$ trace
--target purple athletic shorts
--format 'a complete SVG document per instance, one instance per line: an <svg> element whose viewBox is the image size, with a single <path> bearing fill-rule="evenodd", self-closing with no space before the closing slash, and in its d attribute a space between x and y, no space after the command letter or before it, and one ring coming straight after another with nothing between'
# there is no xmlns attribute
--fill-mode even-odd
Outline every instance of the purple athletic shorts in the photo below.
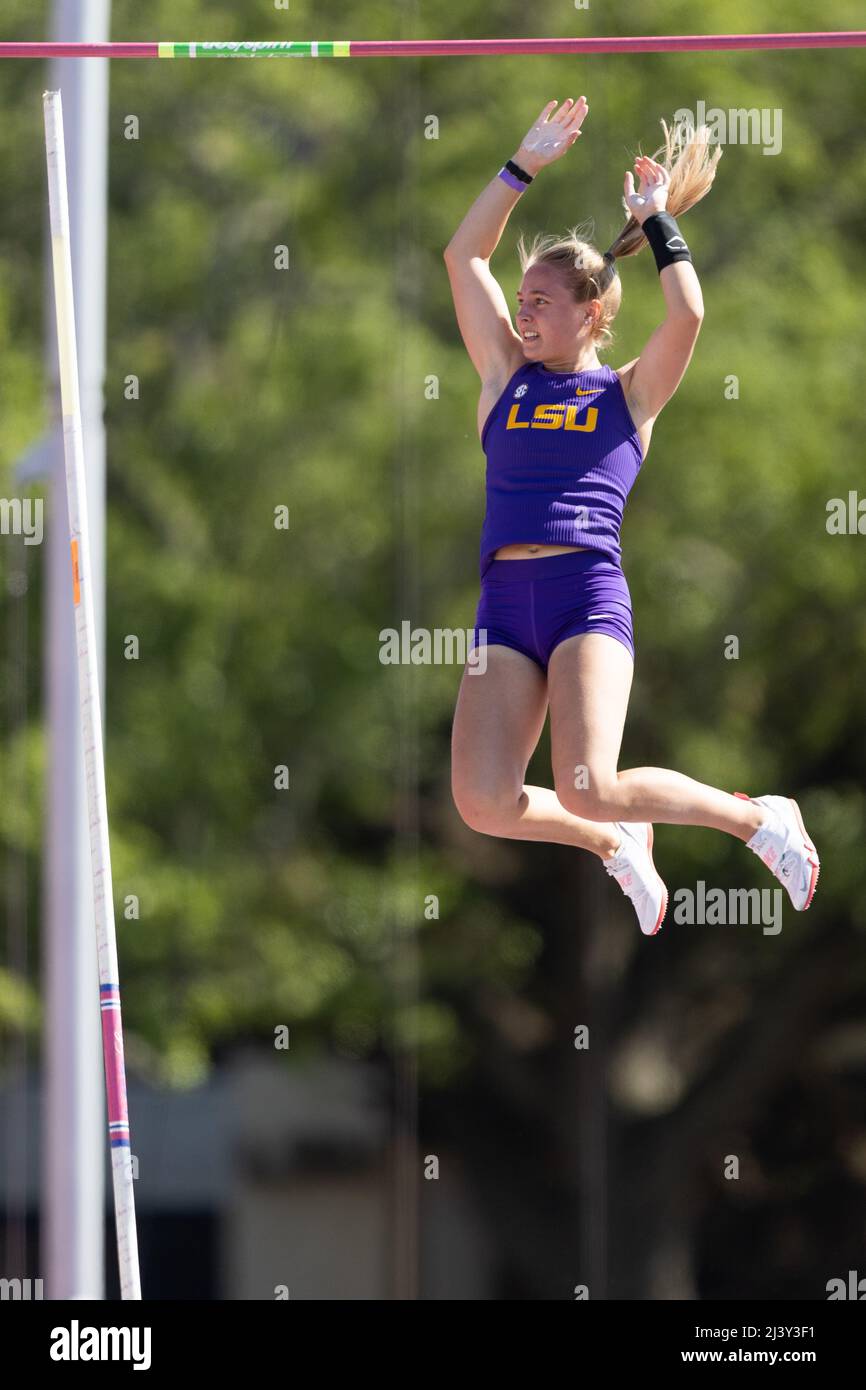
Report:
<svg viewBox="0 0 866 1390"><path fill-rule="evenodd" d="M624 573L616 561L596 550L583 550L524 560L493 560L481 582L481 593L475 621L473 647L485 642L480 630L486 628L486 645L505 645L534 660L545 672L554 648L570 636L591 632L605 633L622 643L634 660L634 647L630 593Z"/></svg>

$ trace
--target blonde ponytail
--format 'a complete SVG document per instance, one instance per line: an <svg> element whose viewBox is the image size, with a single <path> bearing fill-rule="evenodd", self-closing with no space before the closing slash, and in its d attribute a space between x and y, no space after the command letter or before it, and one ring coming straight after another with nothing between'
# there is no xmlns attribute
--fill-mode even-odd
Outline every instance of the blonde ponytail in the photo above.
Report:
<svg viewBox="0 0 866 1390"><path fill-rule="evenodd" d="M707 194L714 180L717 163L723 153L719 145L711 155L709 149L709 129L705 124L695 128L684 122L671 129L662 119L666 142L650 157L670 171L670 183L666 210L675 218L684 214ZM649 244L623 197L623 205L628 215L626 223L608 250L618 259L635 254Z"/></svg>
<svg viewBox="0 0 866 1390"><path fill-rule="evenodd" d="M600 300L600 312L593 328L593 337L598 353L609 349L615 339L610 327L621 305L622 288L615 261L638 253L648 242L623 197L628 219L607 252L602 254L585 235L586 224L571 227L565 236L538 233L527 249L522 234L517 247L522 273L534 264L552 265L561 273L576 303ZM722 153L720 146L710 155L708 126L703 125L695 129L684 123L670 129L662 119L666 143L651 157L671 172L667 209L674 217L681 215L703 198L712 186L718 161Z"/></svg>

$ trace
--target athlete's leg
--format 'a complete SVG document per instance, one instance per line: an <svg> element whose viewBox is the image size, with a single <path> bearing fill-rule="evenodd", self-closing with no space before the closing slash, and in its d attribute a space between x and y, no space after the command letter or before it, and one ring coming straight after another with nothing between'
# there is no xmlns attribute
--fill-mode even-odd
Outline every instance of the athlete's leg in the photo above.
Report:
<svg viewBox="0 0 866 1390"><path fill-rule="evenodd" d="M566 809L552 789L524 785L527 766L543 728L547 710L546 678L540 666L528 657L506 646L491 644L486 647L486 670L465 670L455 711L452 739L452 793L460 817L474 830L497 837L551 842L583 847L608 860L618 847L620 838L613 826L579 818Z"/></svg>
<svg viewBox="0 0 866 1390"><path fill-rule="evenodd" d="M590 820L701 825L716 828L748 842L762 823L764 812L758 805L694 780L676 771L650 767L618 771L617 766L634 665L627 648L613 637L600 633L588 633L568 638L555 648L548 664L548 695L551 718L551 751L556 794L566 810ZM586 768L585 787L575 769Z"/></svg>

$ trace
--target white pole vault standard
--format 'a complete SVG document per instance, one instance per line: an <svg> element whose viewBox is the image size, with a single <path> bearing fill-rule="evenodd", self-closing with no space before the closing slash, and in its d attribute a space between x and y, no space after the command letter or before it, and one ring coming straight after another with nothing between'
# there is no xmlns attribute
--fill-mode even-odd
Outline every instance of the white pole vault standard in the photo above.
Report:
<svg viewBox="0 0 866 1390"><path fill-rule="evenodd" d="M88 528L88 519L75 328L66 167L61 96L59 91L43 94L53 271L71 554L71 572L78 661L79 704L86 778L94 909L97 942L101 1017L121 1295L122 1299L141 1299L141 1295L127 1103L106 796L105 775Z"/></svg>

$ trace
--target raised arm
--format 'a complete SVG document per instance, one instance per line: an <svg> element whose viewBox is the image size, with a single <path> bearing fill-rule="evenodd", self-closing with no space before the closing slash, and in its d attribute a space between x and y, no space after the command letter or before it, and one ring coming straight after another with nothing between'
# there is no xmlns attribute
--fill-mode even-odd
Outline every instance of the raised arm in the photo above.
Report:
<svg viewBox="0 0 866 1390"><path fill-rule="evenodd" d="M522 358L521 338L514 328L503 290L490 271L489 261L499 242L511 212L522 194L496 175L471 206L444 252L460 332L471 359L484 384L507 377ZM589 107L582 96L576 103L568 98L554 115L555 100L547 104L512 158L533 179L540 169L560 157L576 141Z"/></svg>
<svg viewBox="0 0 866 1390"><path fill-rule="evenodd" d="M686 259L663 267L659 277L666 308L665 319L651 335L623 384L630 401L636 404L642 417L653 420L675 392L687 369L701 326L704 310L700 283L692 263ZM645 156L635 161L641 180L639 191L635 193L632 172L627 172L625 182L625 196L633 215L641 225L651 216L666 209L670 174L664 166Z"/></svg>

